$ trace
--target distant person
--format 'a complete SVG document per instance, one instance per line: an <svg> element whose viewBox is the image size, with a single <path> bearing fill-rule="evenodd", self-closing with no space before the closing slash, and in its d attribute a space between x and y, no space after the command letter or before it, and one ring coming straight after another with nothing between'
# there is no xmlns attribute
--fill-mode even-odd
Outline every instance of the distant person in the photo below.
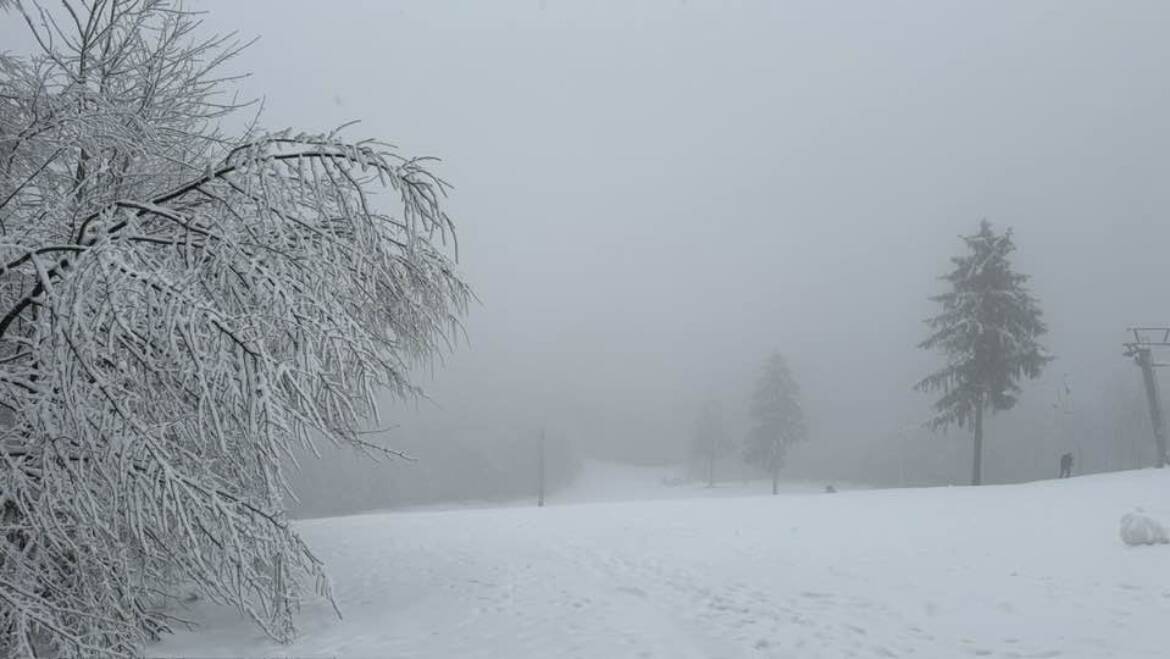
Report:
<svg viewBox="0 0 1170 659"><path fill-rule="evenodd" d="M1071 477L1071 472L1073 465L1073 454L1066 452L1060 457L1060 473L1059 478L1066 478Z"/></svg>

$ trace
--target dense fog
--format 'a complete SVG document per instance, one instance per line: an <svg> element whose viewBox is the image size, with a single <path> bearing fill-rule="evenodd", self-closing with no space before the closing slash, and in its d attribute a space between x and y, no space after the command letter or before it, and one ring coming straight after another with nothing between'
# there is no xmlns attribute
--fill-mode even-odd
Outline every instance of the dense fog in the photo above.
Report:
<svg viewBox="0 0 1170 659"><path fill-rule="evenodd" d="M1170 46L1166 0L838 0L304 0L0 0L0 657L33 657L947 657L1164 656L1170 600L1170 444L1164 416L1170 351L1166 250L1170 242Z"/></svg>
<svg viewBox="0 0 1170 659"><path fill-rule="evenodd" d="M326 127L360 117L366 129L446 160L440 172L452 182L463 268L481 300L467 322L468 339L423 383L431 400L392 408L387 441L420 457L419 463L372 468L341 461L307 466L322 488L306 488L305 499L333 496L332 468L388 483L371 487L369 506L398 501L394 482L430 483L437 498L511 495L517 477L495 475L491 462L515 465L541 427L583 457L656 463L685 462L698 406L707 399L723 402L728 435L742 437L751 382L769 351L786 355L803 390L811 439L792 454L786 477L885 483L961 483L967 472L969 432L933 434L921 427L931 399L911 386L942 358L916 348L949 260L982 217L1016 232L1016 266L1027 275L1049 323L1048 348L1057 358L1040 381L1027 384L1020 407L989 421L986 472L992 483L1052 476L1060 453L1074 451L1081 471L1145 465L1153 453L1138 370L1120 352L1126 326L1166 322L1164 308L1168 134L1159 129L1170 103L1163 66L1170 51L1162 33L1170 8L1161 2L911 3L637 3L526 2L363 4L341 14L324 4L216 3L212 20L264 38L239 63L264 84L267 123Z"/></svg>
<svg viewBox="0 0 1170 659"><path fill-rule="evenodd" d="M1054 476L1060 453L1075 452L1078 472L1147 465L1154 455L1139 372L1120 350L1127 326L1164 323L1170 134L1161 129L1170 104L1164 65L1170 52L1163 30L1170 13L1165 2L899 3L504 2L408 3L290 3L271 1L205 2L209 27L260 40L230 65L248 73L241 95L263 95L262 124L326 130L357 118L363 133L386 136L409 152L440 156L439 173L455 186L449 203L459 231L460 267L478 295L460 342L444 361L418 373L428 398L404 404L387 400L379 439L418 458L373 466L346 454L303 460L300 490L305 511L321 513L448 499L515 497L535 487L535 437L544 428L556 449L554 486L586 459L685 465L699 407L719 400L728 437L741 442L751 384L767 354L786 356L801 387L810 437L791 454L784 478L888 484L962 483L970 460L969 431L933 434L922 427L933 398L911 387L943 358L918 348L943 274L981 218L1015 232L1015 260L1044 311L1053 361L1040 380L1027 383L1019 407L989 420L986 476L991 483ZM7 49L28 39L11 20L0 37ZM725 459L728 476L744 471L735 451Z"/></svg>
<svg viewBox="0 0 1170 659"><path fill-rule="evenodd" d="M305 465L323 489L306 488L305 499L333 496L331 469L387 482L371 488L369 506L398 501L394 482L429 483L438 498L512 494L513 476L492 476L491 459L507 464L545 427L578 456L649 463L684 462L701 402L723 401L728 435L741 438L751 382L768 352L784 353L802 386L811 438L792 454L786 477L885 483L962 483L970 452L968 431L936 435L922 428L932 398L911 388L941 357L917 349L950 258L982 217L1016 232L1016 262L1044 309L1054 361L1041 380L1026 385L1021 406L988 422L987 479L996 483L1054 474L1060 453L1075 451L1080 469L1094 471L1144 464L1153 454L1139 372L1120 352L1127 326L1166 322L1161 299L1170 192L1164 184L1170 136L1158 129L1170 102L1163 66L1170 50L1161 32L1170 8L1159 2L1039 2L1016 6L963 2L826 5L819 3L524 3L356 3L341 14L324 4L216 3L210 21L264 37L239 61L265 93L265 122L326 128L359 117L365 129L448 161L439 170L453 185L462 267L481 300L467 321L468 340L423 382L431 400L390 408L388 442L418 456L420 462L372 468L343 460ZM481 461L451 446L481 446Z"/></svg>

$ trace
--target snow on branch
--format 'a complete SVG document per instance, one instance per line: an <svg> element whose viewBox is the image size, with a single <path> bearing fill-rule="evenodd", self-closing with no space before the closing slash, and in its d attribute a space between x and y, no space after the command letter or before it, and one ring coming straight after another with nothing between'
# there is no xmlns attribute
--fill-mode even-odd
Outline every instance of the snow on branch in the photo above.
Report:
<svg viewBox="0 0 1170 659"><path fill-rule="evenodd" d="M167 1L98 2L52 14L35 3L15 2L42 43L40 55L5 60L0 70L0 595L0 653L28 654L49 648L69 654L134 654L143 640L164 632L176 621L165 611L178 583L196 587L213 600L234 605L274 638L288 639L304 583L328 597L324 568L286 522L282 504L289 494L282 466L296 448L322 440L368 452L394 453L361 437L383 391L412 396L411 369L450 346L472 293L456 273L454 231L444 207L447 185L428 170L429 160L404 157L380 141L345 142L338 134L248 133L238 139L222 135L212 120L231 108L216 99L224 77L212 72L238 50L220 39L194 40L195 18Z"/></svg>

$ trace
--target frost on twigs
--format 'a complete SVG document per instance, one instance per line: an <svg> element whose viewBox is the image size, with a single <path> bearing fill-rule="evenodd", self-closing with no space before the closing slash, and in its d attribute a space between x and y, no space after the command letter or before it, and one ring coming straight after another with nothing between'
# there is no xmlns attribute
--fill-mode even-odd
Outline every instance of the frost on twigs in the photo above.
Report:
<svg viewBox="0 0 1170 659"><path fill-rule="evenodd" d="M0 70L0 656L131 654L179 621L167 613L181 586L236 607L275 639L288 639L304 585L328 597L324 568L286 522L282 502L289 494L282 467L298 448L321 440L376 453L384 450L361 439L381 390L410 396L409 369L447 347L469 300L469 291L454 271L452 225L443 209L445 186L419 160L403 157L381 142L345 142L337 135L221 134L216 121L234 108L219 97L224 80L215 70L240 49L227 40L193 36L199 22L169 1L67 3L64 21L28 0L13 3L41 44L38 54L5 59Z"/></svg>
<svg viewBox="0 0 1170 659"><path fill-rule="evenodd" d="M1165 544L1170 543L1170 539L1165 528L1156 520L1146 515L1138 513L1128 513L1121 518L1120 527L1121 538L1125 544L1133 546L1141 545Z"/></svg>

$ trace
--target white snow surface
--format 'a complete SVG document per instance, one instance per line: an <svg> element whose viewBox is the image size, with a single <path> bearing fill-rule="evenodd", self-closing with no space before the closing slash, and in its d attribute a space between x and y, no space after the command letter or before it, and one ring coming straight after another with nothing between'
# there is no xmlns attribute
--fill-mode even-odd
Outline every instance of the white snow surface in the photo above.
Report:
<svg viewBox="0 0 1170 659"><path fill-rule="evenodd" d="M1118 536L1118 518L1140 507L1152 519L1170 520L1170 471L1147 470L1007 486L874 490L770 495L760 482L715 488L663 485L661 471L614 467L609 490L633 487L654 499L547 505L381 513L298 522L299 529L328 565L344 617L338 620L326 602L311 603L301 611L299 639L283 646L270 641L232 611L200 602L183 614L201 624L145 649L150 655L201 657L485 657L490 659L564 657L1170 657L1170 545L1127 547ZM587 483L566 494L579 502L597 498ZM587 481L606 475L594 464Z"/></svg>

